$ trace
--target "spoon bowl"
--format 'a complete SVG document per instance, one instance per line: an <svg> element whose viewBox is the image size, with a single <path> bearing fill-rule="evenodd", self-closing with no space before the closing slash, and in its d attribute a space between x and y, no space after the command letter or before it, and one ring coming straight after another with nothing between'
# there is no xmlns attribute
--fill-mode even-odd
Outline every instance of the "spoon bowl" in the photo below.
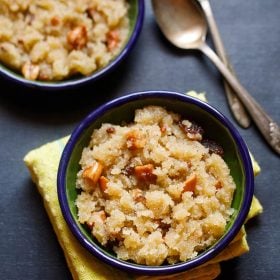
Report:
<svg viewBox="0 0 280 280"><path fill-rule="evenodd" d="M216 66L234 90L251 116L259 130L272 149L280 156L280 129L276 122L270 117L241 84L211 48L206 44L207 22L197 2L193 0L152 0L152 4L157 22L162 32L169 41L174 45L179 48L187 50L199 50L207 56Z"/></svg>
<svg viewBox="0 0 280 280"><path fill-rule="evenodd" d="M190 1L178 0L161 0L159 1L152 1L154 10L157 20L158 24L166 38L173 44L177 47L183 49L196 49L203 44L206 37L207 31L207 25L206 21L201 12L198 6ZM188 15L186 18L186 12L187 11Z"/></svg>

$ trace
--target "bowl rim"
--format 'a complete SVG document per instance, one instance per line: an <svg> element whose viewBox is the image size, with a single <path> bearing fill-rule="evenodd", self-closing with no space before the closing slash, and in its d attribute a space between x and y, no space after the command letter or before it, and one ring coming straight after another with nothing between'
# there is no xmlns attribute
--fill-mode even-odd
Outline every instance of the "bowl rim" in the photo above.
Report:
<svg viewBox="0 0 280 280"><path fill-rule="evenodd" d="M249 152L246 144L237 130L229 120L218 110L209 104L198 99L178 92L170 91L157 90L155 91L149 91L137 92L116 98L102 105L85 117L74 130L62 153L59 165L57 177L57 187L58 197L62 213L71 231L84 247L95 256L104 262L117 268L133 273L151 275L165 275L183 272L203 264L213 258L224 249L230 243L240 230L246 218L250 208L254 190L254 178L252 164ZM193 259L183 262L171 265L157 266L149 266L132 263L118 259L102 252L92 243L91 244L81 232L72 216L67 200L65 175L67 170L68 163L76 142L88 126L100 116L109 110L129 102L151 97L154 98L176 99L183 102L187 102L199 107L209 113L226 127L235 141L238 151L242 160L245 180L244 182L245 188L242 204L234 222L229 230L218 242L202 253Z"/></svg>
<svg viewBox="0 0 280 280"><path fill-rule="evenodd" d="M121 62L130 52L133 48L137 40L140 35L143 25L145 12L145 0L138 0L136 5L137 9L137 15L135 23L128 41L125 44L121 51L116 55L114 59L109 62L106 66L94 72L88 76L82 76L81 78L70 80L52 81L48 82L40 81L34 80L36 81L25 79L25 78L8 67L0 63L0 74L2 77L12 81L16 81L17 83L21 84L30 88L54 91L58 89L65 89L77 87L97 80L101 78L105 73L107 74L114 70Z"/></svg>

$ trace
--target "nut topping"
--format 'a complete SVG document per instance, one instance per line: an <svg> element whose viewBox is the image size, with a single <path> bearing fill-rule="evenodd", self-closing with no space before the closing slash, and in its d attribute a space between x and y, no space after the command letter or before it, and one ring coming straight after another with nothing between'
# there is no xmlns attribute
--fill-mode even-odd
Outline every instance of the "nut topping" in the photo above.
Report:
<svg viewBox="0 0 280 280"><path fill-rule="evenodd" d="M100 191L101 189L102 193L106 193L105 192L107 189L107 184L109 181L105 176L101 176L99 179L98 183L99 182Z"/></svg>
<svg viewBox="0 0 280 280"><path fill-rule="evenodd" d="M150 183L155 183L157 179L157 175L153 174L153 172L154 166L151 164L145 164L147 165L137 166L136 165L134 172L135 170L135 175L138 180L143 182Z"/></svg>
<svg viewBox="0 0 280 280"><path fill-rule="evenodd" d="M25 78L29 80L36 80L38 78L40 70L40 67L37 65L33 64L29 61L25 63L22 68L22 73Z"/></svg>
<svg viewBox="0 0 280 280"><path fill-rule="evenodd" d="M192 174L185 182L184 184L183 193L186 192L190 192L194 193L197 181L197 179L196 174Z"/></svg>
<svg viewBox="0 0 280 280"><path fill-rule="evenodd" d="M86 46L88 40L86 27L83 24L82 26L78 26L68 32L67 37L67 41L72 48L78 50L79 50Z"/></svg>
<svg viewBox="0 0 280 280"><path fill-rule="evenodd" d="M107 44L108 50L111 51L115 48L116 48L120 39L119 38L119 32L116 30L112 30L107 33L107 42L106 40Z"/></svg>
<svg viewBox="0 0 280 280"><path fill-rule="evenodd" d="M82 178L86 179L94 186L95 186L99 179L103 170L103 165L96 161L93 165L90 166L85 169L84 170L82 174Z"/></svg>
<svg viewBox="0 0 280 280"><path fill-rule="evenodd" d="M127 139L126 144L128 149L130 150L134 150L139 149L144 147L145 143L146 143L145 138L141 137L141 136L138 132L133 130L127 133Z"/></svg>

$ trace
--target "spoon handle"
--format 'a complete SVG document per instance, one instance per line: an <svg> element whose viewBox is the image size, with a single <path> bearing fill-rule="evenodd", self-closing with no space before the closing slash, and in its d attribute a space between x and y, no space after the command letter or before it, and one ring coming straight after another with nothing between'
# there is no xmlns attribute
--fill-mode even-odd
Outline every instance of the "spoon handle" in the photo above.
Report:
<svg viewBox="0 0 280 280"><path fill-rule="evenodd" d="M208 24L213 40L217 53L221 59L230 71L235 75L233 68L226 53L219 31L215 20L209 0L197 0L205 13ZM240 125L245 128L248 128L250 124L250 119L243 105L236 95L234 91L227 81L224 81L224 85L227 98L230 108L235 118Z"/></svg>
<svg viewBox="0 0 280 280"><path fill-rule="evenodd" d="M280 129L276 122L272 120L272 119L248 92L241 84L237 79L229 70L212 49L207 45L203 43L199 48L204 54L210 58L230 84L244 105L254 121L256 125L264 137L276 153L277 152L280 156Z"/></svg>

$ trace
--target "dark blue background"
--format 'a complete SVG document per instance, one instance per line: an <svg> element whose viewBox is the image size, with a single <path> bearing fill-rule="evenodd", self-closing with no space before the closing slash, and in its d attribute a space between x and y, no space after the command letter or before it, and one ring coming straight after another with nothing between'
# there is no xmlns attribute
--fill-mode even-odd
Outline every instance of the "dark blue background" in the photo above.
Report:
<svg viewBox="0 0 280 280"><path fill-rule="evenodd" d="M43 93L25 88L18 87L10 82L0 79L0 220L0 279L71 279L63 254L47 216L41 199L22 160L24 156L29 150L70 133L80 120L94 108L116 96L124 95L130 92L161 89L185 92L192 89L206 92L209 102L234 121L226 102L221 76L208 59L199 53L180 51L171 46L162 36L155 23L149 1L146 1L146 13L144 26L137 45L124 63L109 76L95 84L64 93L58 92ZM229 1L211 0L213 10L228 53L241 82L254 97L279 124L280 118L280 0L233 0ZM256 178L255 193L264 206L264 213L247 225L248 239L251 251L242 257L229 261L222 265L222 273L219 279L279 279L280 265L280 218L279 214L280 190L280 159L268 147L253 124L247 131L241 128L235 123L261 166L263 172Z"/></svg>

